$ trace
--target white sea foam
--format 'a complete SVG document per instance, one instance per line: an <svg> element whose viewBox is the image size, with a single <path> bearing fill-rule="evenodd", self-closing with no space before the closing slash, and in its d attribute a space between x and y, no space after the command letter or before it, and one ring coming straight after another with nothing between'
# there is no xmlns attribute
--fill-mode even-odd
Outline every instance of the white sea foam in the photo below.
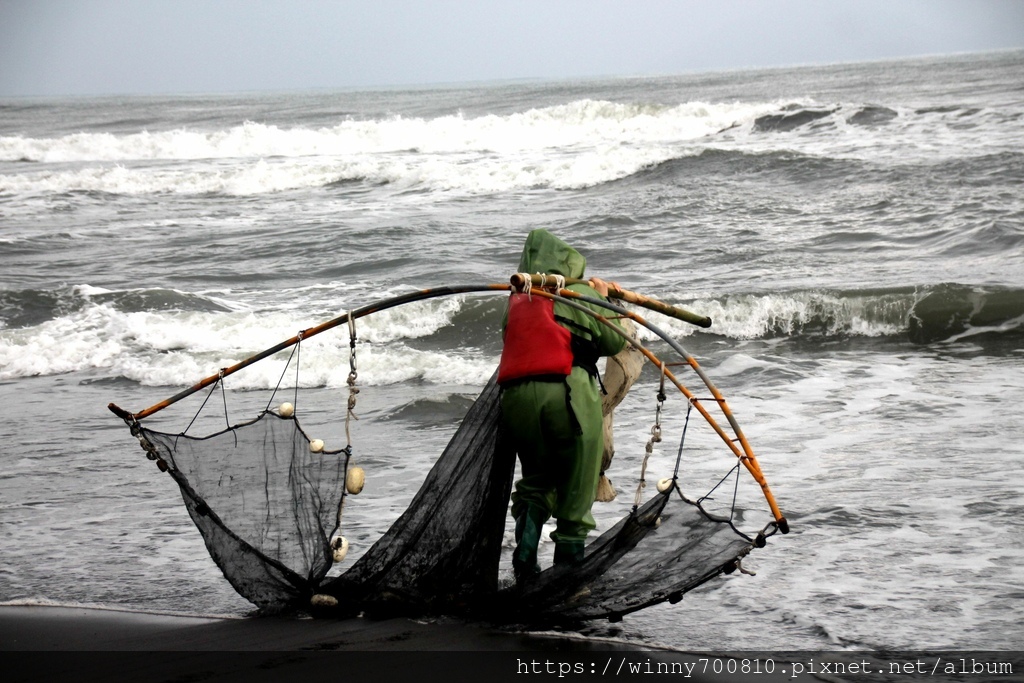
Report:
<svg viewBox="0 0 1024 683"><path fill-rule="evenodd" d="M689 103L671 107L585 100L503 116L492 115L470 118L459 115L427 119L396 116L384 119L360 121L346 120L332 127L282 129L271 125L249 122L227 130L209 133L180 130L157 133L144 132L118 136L105 133L79 133L56 138L38 139L15 136L0 137L0 160L30 160L50 163L92 161L184 160L277 157L342 156L413 150L430 155L476 151L504 153L592 145L598 141L616 144L689 140L709 134L777 108L777 104L717 104Z"/></svg>
<svg viewBox="0 0 1024 683"><path fill-rule="evenodd" d="M299 312L258 312L241 309L229 312L167 311L121 311L114 304L89 302L79 310L30 327L0 330L0 380L90 370L127 378L145 385L186 386L295 335L299 331L319 322L299 318ZM482 384L493 370L495 359L467 350L436 351L409 348L403 341L428 336L449 324L461 307L461 298L417 302L359 319L357 327L360 381L369 384L388 384L417 379L440 384ZM300 386L344 386L350 369L348 327L342 326L302 342ZM290 349L232 376L232 388L265 388L275 386L283 374ZM102 288L83 286L74 289L84 296L108 293Z"/></svg>
<svg viewBox="0 0 1024 683"><path fill-rule="evenodd" d="M727 298L697 298L684 304L683 307L711 318L714 323L708 332L736 339L755 339L767 336L791 336L809 331L826 336L854 336L875 337L899 334L906 329L908 315L914 299L909 295L844 295L821 291L798 291L792 292L740 295ZM675 320L661 318L658 325L676 336L688 336L698 332L698 328ZM675 299L670 296L665 299L671 304Z"/></svg>
<svg viewBox="0 0 1024 683"><path fill-rule="evenodd" d="M584 100L505 116L447 116L430 119L396 117L366 121L344 121L333 127L286 129L250 122L225 131L202 133L185 130L123 135L80 133L52 139L0 137L0 160L30 160L61 166L42 170L26 169L0 177L0 192L27 194L43 192L88 191L130 194L169 192L191 194L214 193L250 195L314 187L353 180L465 192L492 192L541 187L582 188L623 177L665 160L698 152L689 143L777 108L777 104L717 104L689 103L673 107L633 105Z"/></svg>
<svg viewBox="0 0 1024 683"><path fill-rule="evenodd" d="M237 294L222 291L201 296L224 310L121 310L117 292L89 285L70 287L71 295L81 298L81 306L35 326L0 330L0 380L94 369L150 385L185 385L235 363L319 323L342 314L346 307L335 308L338 282L302 288L302 297L284 292L256 303L240 301ZM872 337L898 334L905 329L911 297L847 296L812 291L783 294L743 295L724 299L698 299L685 306L713 318L711 333L739 340L807 334ZM387 384L416 379L439 383L482 384L493 369L495 359L472 349L445 350L414 348L405 342L430 337L451 324L464 305L464 297L448 297L415 302L384 310L358 320L360 376L365 382ZM348 329L344 326L302 342L302 386L343 386L348 373ZM280 378L288 352L244 370L231 383L238 388L273 387ZM692 325L659 316L655 323L673 337L683 338L701 331ZM375 293L378 300L400 294L408 289ZM359 298L367 293L357 286L345 286ZM655 335L642 330L642 339L650 340ZM183 300L198 296L178 291ZM292 304L297 298L305 302L301 308ZM311 308L324 311L311 317Z"/></svg>

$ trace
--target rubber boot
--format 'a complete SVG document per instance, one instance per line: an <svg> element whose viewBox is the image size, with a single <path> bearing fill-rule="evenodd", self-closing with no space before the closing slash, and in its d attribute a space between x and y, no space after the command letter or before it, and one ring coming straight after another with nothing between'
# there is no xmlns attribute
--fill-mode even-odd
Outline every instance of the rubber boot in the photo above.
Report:
<svg viewBox="0 0 1024 683"><path fill-rule="evenodd" d="M513 555L513 568L517 582L540 573L540 569L537 559L538 547L545 516L541 511L532 506L526 506L525 510L516 520L516 529L515 534L517 545Z"/></svg>
<svg viewBox="0 0 1024 683"><path fill-rule="evenodd" d="M584 555L584 549L585 545L583 541L556 541L554 556L554 562L556 565L567 564L578 564L582 562Z"/></svg>

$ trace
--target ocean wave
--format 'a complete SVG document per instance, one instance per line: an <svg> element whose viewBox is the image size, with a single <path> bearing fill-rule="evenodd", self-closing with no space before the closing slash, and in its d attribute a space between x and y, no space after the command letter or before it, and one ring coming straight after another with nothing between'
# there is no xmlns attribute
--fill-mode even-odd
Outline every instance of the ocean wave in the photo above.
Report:
<svg viewBox="0 0 1024 683"><path fill-rule="evenodd" d="M81 286L70 292L25 295L47 303L49 319L0 329L0 379L83 371L107 377L122 377L147 385L187 386L324 320L310 320L310 313L291 302L267 305L259 312L227 299L161 290L110 292ZM882 290L806 291L748 294L683 300L669 296L663 299L711 317L714 325L706 330L648 313L653 322L677 338L703 335L740 341L781 339L814 341L858 338L900 340L921 344L974 342L987 335L1005 339L1024 336L1024 290L952 284ZM357 321L359 376L368 384L390 384L415 380L441 384L482 384L491 373L499 356L502 298L457 296L422 301L378 312ZM344 386L349 370L348 336L344 327L302 341L300 384L304 386ZM232 378L233 387L250 389L274 387L284 372L290 351L283 351ZM61 302L78 297L75 306Z"/></svg>
<svg viewBox="0 0 1024 683"><path fill-rule="evenodd" d="M708 334L739 340L784 338L797 339L898 338L921 344L950 341L988 333L1017 335L1024 334L1024 290L1020 289L947 283L935 285L875 290L808 290L772 293L742 294L675 302L713 319L712 328L703 330L672 321L666 326L679 335Z"/></svg>
<svg viewBox="0 0 1024 683"><path fill-rule="evenodd" d="M401 405L386 412L379 418L383 421L395 421L410 422L422 428L432 428L442 424L455 424L462 420L475 400L475 396L459 394L447 394L442 397L435 397L418 399Z"/></svg>
<svg viewBox="0 0 1024 683"><path fill-rule="evenodd" d="M915 302L909 313L907 333L912 342L923 343L942 341L958 341L983 334L1020 335L1024 330L1024 290L1004 288L974 287L955 284L941 284L927 289Z"/></svg>
<svg viewBox="0 0 1024 683"><path fill-rule="evenodd" d="M831 160L856 160L872 165L931 164L1019 152L1019 115L996 108L951 107L947 110L913 109L905 106L855 102L820 102L805 100L781 105L775 110L757 116L751 123L735 127L724 139L743 144L741 148L750 153L785 151Z"/></svg>
<svg viewBox="0 0 1024 683"><path fill-rule="evenodd" d="M82 132L51 138L0 136L0 162L34 162L0 175L0 193L18 195L82 192L135 195L155 193L249 195L315 188L344 189L353 182L459 192L482 193L537 189L582 189L625 178L673 160L700 156L706 149L739 150L753 156L779 152L805 158L879 160L937 160L1017 152L1016 126L996 110L916 110L873 103L796 101L656 104L585 99L508 114L470 117L460 114L427 118L392 116L374 119L345 118L332 125L283 127L253 121L216 131L177 130L132 133Z"/></svg>
<svg viewBox="0 0 1024 683"><path fill-rule="evenodd" d="M719 297L701 297L689 300L668 296L663 300L712 318L711 328L701 329L672 320L665 320L663 327L681 336L706 334L738 340L815 337L819 338L896 336L906 330L908 314L914 303L914 290L874 291L845 291L802 290L789 292L738 294Z"/></svg>
<svg viewBox="0 0 1024 683"><path fill-rule="evenodd" d="M142 132L124 135L105 133L77 133L56 138L0 137L0 162L25 159L50 163L109 161L114 162L137 161L329 156L406 152L426 154L455 153L468 151L506 153L597 143L625 144L646 141L673 141L695 139L741 123L776 108L777 104L714 104L695 102L671 106L583 100L501 116L489 115L472 118L456 115L428 119L397 116L374 120L345 120L331 127L287 129L250 121L222 131L202 132L181 129L156 133Z"/></svg>
<svg viewBox="0 0 1024 683"><path fill-rule="evenodd" d="M354 182L447 192L487 193L536 189L583 189L633 176L676 160L699 157L714 150L739 150L749 161L781 154L783 158L835 160L921 157L927 159L1012 153L1017 145L1007 145L999 122L980 123L976 131L956 130L960 143L936 146L933 140L964 120L964 112L936 113L894 109L877 104L796 102L716 103L690 102L673 106L586 99L504 115L410 118L399 116L367 120L346 119L332 126L286 128L251 122L211 133L186 130L121 134L81 132L56 138L0 137L0 161L34 161L16 172L0 175L0 194L24 195L81 192L133 195L159 193L243 196L316 188L345 190ZM887 128L880 141L877 128Z"/></svg>
<svg viewBox="0 0 1024 683"><path fill-rule="evenodd" d="M753 121L752 130L760 132L789 132L803 129L809 131L834 127L841 121L854 126L871 127L884 126L901 117L901 112L885 106L868 104L837 104L829 106L809 105L801 103L792 103L783 107L781 111L760 116Z"/></svg>
<svg viewBox="0 0 1024 683"><path fill-rule="evenodd" d="M825 157L788 150L738 150L714 146L710 144L641 168L633 175L615 182L629 184L656 182L678 182L684 179L696 182L707 182L709 178L726 175L730 177L745 176L771 175L773 179L783 178L796 182L818 181L825 179L856 176L861 180L881 175L890 171L873 169L858 161Z"/></svg>
<svg viewBox="0 0 1024 683"><path fill-rule="evenodd" d="M229 312L236 308L231 302L211 296L161 288L151 288L117 291L86 285L78 285L46 289L0 290L0 329L31 327L58 318L75 314L90 305L106 304L118 311L126 313L149 311L174 310Z"/></svg>
<svg viewBox="0 0 1024 683"><path fill-rule="evenodd" d="M911 124L922 125L939 123L954 124L962 129L967 121L982 126L991 121L1006 123L1003 116L996 110L979 108L968 105L953 105L945 107L912 109L903 107L892 108L878 104L847 102L824 104L806 101L799 101L782 105L779 110L758 116L753 122L752 130L760 132L781 132L822 130L844 124L872 128L900 121Z"/></svg>
<svg viewBox="0 0 1024 683"><path fill-rule="evenodd" d="M8 296L8 301L28 300L40 303L32 312L16 311L12 319L26 324L0 328L0 380L86 371L106 377L123 377L144 385L175 386L190 384L274 345L327 318L310 321L310 312L297 310L286 291L282 303L257 311L242 303L212 296L161 290L110 291L82 285L55 292L24 292ZM469 349L413 348L408 342L433 335L449 324L462 307L461 296L414 303L376 313L358 320L360 380L368 384L387 384L416 380L442 384L482 384L493 370L495 358ZM304 386L344 386L350 369L347 327L343 327L302 341L300 384ZM234 375L231 384L234 388L256 389L276 386L289 360L290 349Z"/></svg>
<svg viewBox="0 0 1024 683"><path fill-rule="evenodd" d="M837 109L815 109L794 107L795 111L789 111L761 116L754 121L753 129L760 132L775 131L790 131L805 127L812 127L821 123L823 119L827 119L836 113Z"/></svg>
<svg viewBox="0 0 1024 683"><path fill-rule="evenodd" d="M11 175L0 175L0 193L17 195L83 193L95 193L101 195L132 195L161 194L249 196L307 188L326 187L345 181L367 181L373 183L386 183L398 181L411 175L392 159L377 163L357 159L344 161L326 162L314 160L292 161L257 158L234 164L218 163L166 164L159 166L129 166L119 163L62 170L35 171Z"/></svg>
<svg viewBox="0 0 1024 683"><path fill-rule="evenodd" d="M857 154L830 154L820 149L780 149L748 142L737 148L736 144L710 137L697 143L612 146L551 151L537 156L468 152L432 156L410 151L374 156L245 159L230 164L209 162L153 166L117 164L60 170L41 170L0 176L0 192L12 195L76 195L95 200L110 195L140 195L155 194L249 196L310 189L346 192L357 191L359 187L389 187L396 193L412 190L481 194L538 189L573 190L624 182L671 182L685 177L702 181L719 174L753 176L767 173L797 182L839 178L884 182L904 180L909 174L930 173L958 179L962 184L986 187L995 184L1020 182L1024 176L1024 154L1008 151L926 162L907 160L896 165L876 163L878 159L859 158Z"/></svg>
<svg viewBox="0 0 1024 683"><path fill-rule="evenodd" d="M709 104L697 102L671 106L583 100L518 113L470 118L458 115L427 119L396 116L374 120L345 120L331 127L286 129L252 122L217 132L174 131L120 135L105 133L79 133L51 139L0 136L0 161L36 161L22 171L0 175L0 193L19 194L90 192L125 194L161 193L249 195L306 188L339 188L358 181L444 191L491 192L539 188L569 189L593 186L634 173L639 169L680 154L677 146L750 121L775 108L776 104Z"/></svg>

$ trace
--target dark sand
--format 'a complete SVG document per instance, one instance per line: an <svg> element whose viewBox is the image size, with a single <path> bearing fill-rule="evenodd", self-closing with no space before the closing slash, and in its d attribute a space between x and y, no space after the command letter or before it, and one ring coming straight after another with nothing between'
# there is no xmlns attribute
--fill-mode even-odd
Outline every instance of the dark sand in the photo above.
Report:
<svg viewBox="0 0 1024 683"><path fill-rule="evenodd" d="M189 682L198 681L385 680L507 680L518 675L518 664L538 662L544 670L545 661L533 655L547 651L558 655L549 661L562 667L579 658L559 656L602 649L628 651L620 645L508 631L446 619L421 621L401 618L383 620L267 618L227 619L161 615L68 607L0 606L0 647L7 681L170 681ZM598 664L587 659L588 669Z"/></svg>
<svg viewBox="0 0 1024 683"><path fill-rule="evenodd" d="M0 611L0 649L5 681L78 683L88 681L164 681L180 683L207 681L445 681L521 681L540 678L562 680L625 675L625 662L685 667L701 655L633 647L620 643L548 633L519 632L450 619L416 620L401 618L373 620L363 618L333 619L260 618L228 619L160 615L69 607L1 606ZM746 680L734 677L705 677L691 670L690 680ZM760 683L782 680L773 676L757 676Z"/></svg>
<svg viewBox="0 0 1024 683"><path fill-rule="evenodd" d="M529 650L549 648L556 642L586 647L587 641L580 639L565 639L501 630L445 619L420 621L401 618L374 620L361 618L339 619L311 619L267 617L232 619L178 616L81 608L36 606L1 606L0 611L0 650L61 651L286 651L467 650Z"/></svg>

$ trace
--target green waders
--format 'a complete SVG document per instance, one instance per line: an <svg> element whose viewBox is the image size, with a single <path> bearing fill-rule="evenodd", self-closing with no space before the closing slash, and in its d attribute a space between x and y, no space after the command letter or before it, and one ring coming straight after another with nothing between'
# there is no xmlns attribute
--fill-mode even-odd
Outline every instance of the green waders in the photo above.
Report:
<svg viewBox="0 0 1024 683"><path fill-rule="evenodd" d="M555 559L559 562L571 562L581 560L586 536L596 525L591 513L599 478L603 448L602 412L597 383L583 368L575 367L566 381L526 381L514 384L503 390L501 400L506 432L511 435L520 460L523 477L517 482L512 498L512 513L516 520L517 551L512 561L519 575L537 572L536 550L542 524L553 516L557 519L556 530L550 535L556 544Z"/></svg>

